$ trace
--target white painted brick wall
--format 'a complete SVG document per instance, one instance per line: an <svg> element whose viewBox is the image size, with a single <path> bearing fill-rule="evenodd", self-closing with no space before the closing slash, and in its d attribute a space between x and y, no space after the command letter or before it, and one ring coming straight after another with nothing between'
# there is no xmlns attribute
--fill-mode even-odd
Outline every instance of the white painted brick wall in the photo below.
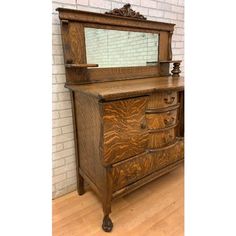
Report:
<svg viewBox="0 0 236 236"><path fill-rule="evenodd" d="M133 9L144 15L150 20L154 20L176 24L172 42L173 52L173 59L183 60L184 52L184 0L100 0L53 0L52 7L52 57L53 65L52 69L53 73L52 78L53 87L52 104L53 128L52 133L53 137L52 144L52 152L53 150L52 160L53 176L52 197L56 198L76 189L76 173L74 143L72 120L71 102L68 89L64 88L65 78L65 71L63 63L63 55L58 14L55 10L58 7L62 7L89 11L103 13L116 7L121 7L126 3L130 3ZM182 73L184 71L184 60L181 66Z"/></svg>

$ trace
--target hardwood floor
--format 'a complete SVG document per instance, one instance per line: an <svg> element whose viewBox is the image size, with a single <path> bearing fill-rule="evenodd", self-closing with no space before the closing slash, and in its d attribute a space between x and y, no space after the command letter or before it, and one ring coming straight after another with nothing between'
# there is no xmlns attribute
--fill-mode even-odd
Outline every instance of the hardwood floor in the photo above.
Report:
<svg viewBox="0 0 236 236"><path fill-rule="evenodd" d="M111 218L114 224L113 230L110 235L119 236L172 236L184 236L184 168L182 166L174 171L154 181L126 196L114 201L112 205L112 209ZM81 236L108 235L109 233L103 232L101 225L103 216L101 203L95 194L89 188L83 196L78 196L77 192L73 192L62 197L54 200L52 204L53 208L53 217L52 221L53 232L53 236Z"/></svg>

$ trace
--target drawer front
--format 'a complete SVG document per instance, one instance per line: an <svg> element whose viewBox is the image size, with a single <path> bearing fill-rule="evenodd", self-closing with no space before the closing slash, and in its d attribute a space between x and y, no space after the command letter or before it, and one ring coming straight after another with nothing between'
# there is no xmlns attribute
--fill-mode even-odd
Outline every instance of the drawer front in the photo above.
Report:
<svg viewBox="0 0 236 236"><path fill-rule="evenodd" d="M145 153L113 165L111 173L113 182L113 192L119 190L127 185L132 183L157 170L165 167L179 160L183 159L184 153L184 149L183 140L179 141L174 144L166 148L161 149L151 153Z"/></svg>
<svg viewBox="0 0 236 236"><path fill-rule="evenodd" d="M150 109L163 108L175 105L178 103L178 93L175 91L168 91L166 92L162 92L154 93L150 96L147 108Z"/></svg>
<svg viewBox="0 0 236 236"><path fill-rule="evenodd" d="M125 159L139 154L144 152L147 147L148 138L148 134L147 130L145 126L145 110L147 105L147 101L148 97L146 96L144 97L134 98L104 103L103 106L103 126L104 138L103 147L103 160L105 164L111 164Z"/></svg>
<svg viewBox="0 0 236 236"><path fill-rule="evenodd" d="M146 114L146 117L148 129L160 129L169 127L175 125L177 121L177 117L178 111L177 109L174 110L161 113Z"/></svg>
<svg viewBox="0 0 236 236"><path fill-rule="evenodd" d="M148 148L159 148L164 147L170 145L174 143L176 138L176 129L174 128L170 128L172 129L169 129L157 132L150 132L149 135Z"/></svg>

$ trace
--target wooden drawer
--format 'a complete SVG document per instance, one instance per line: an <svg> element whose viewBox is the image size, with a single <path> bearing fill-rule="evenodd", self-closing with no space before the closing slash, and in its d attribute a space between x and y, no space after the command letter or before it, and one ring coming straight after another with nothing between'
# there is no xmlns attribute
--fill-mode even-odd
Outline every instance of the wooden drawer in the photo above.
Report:
<svg viewBox="0 0 236 236"><path fill-rule="evenodd" d="M148 138L148 134L147 130L145 126L145 111L147 103L147 96L127 99L109 102L102 104L103 108L103 163L106 165L114 163L139 154L144 152L147 147Z"/></svg>
<svg viewBox="0 0 236 236"><path fill-rule="evenodd" d="M159 148L164 147L170 145L174 143L176 138L176 129L174 128L169 128L171 129L166 129L162 131L156 132L150 132L149 135L148 148Z"/></svg>
<svg viewBox="0 0 236 236"><path fill-rule="evenodd" d="M146 117L148 129L161 129L169 127L175 125L177 122L178 109L177 109L169 111L160 113L158 113L146 114Z"/></svg>
<svg viewBox="0 0 236 236"><path fill-rule="evenodd" d="M163 108L175 105L178 103L178 93L175 91L166 91L168 92L163 92L153 93L149 98L148 104L147 107L149 109Z"/></svg>
<svg viewBox="0 0 236 236"><path fill-rule="evenodd" d="M183 159L184 153L184 149L183 140L178 140L172 145L161 149L153 150L149 153L145 153L120 162L113 165L111 172L113 182L113 186L112 188L114 192L136 181L153 172L177 161Z"/></svg>

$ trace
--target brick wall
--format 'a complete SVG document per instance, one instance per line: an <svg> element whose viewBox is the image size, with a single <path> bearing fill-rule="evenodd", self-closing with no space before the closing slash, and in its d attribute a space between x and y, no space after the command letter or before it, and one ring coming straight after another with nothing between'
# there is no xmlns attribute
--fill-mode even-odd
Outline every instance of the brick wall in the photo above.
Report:
<svg viewBox="0 0 236 236"><path fill-rule="evenodd" d="M184 0L114 0L110 1L106 0L53 0L52 17L52 43L53 77L52 111L53 113L53 129L52 133L53 137L53 151L52 160L53 176L52 197L55 198L67 193L76 189L76 169L75 165L72 118L71 103L68 89L64 88L65 78L65 71L63 63L63 55L58 14L55 10L58 7L70 8L95 12L103 13L108 10L118 7L118 8L122 7L125 3L130 3L133 9L146 16L148 20L153 20L171 23L176 23L175 30L172 40L173 59L183 60L184 48ZM184 73L183 61L181 68Z"/></svg>

